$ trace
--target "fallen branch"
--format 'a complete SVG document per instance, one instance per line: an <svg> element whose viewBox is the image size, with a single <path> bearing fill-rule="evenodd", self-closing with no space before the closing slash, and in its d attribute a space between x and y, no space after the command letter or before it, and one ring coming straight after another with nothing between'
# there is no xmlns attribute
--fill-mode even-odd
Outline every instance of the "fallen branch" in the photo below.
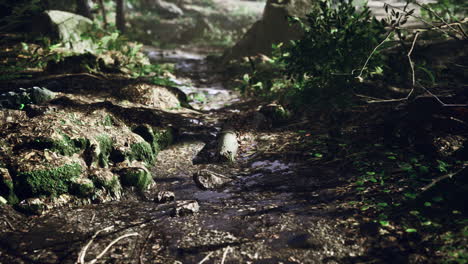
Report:
<svg viewBox="0 0 468 264"><path fill-rule="evenodd" d="M131 233L123 235L117 238L110 243L109 244L95 259L91 260L88 264L93 264L97 262L114 244L123 239L128 237L135 236L139 236L139 234L135 232L136 233Z"/></svg>
<svg viewBox="0 0 468 264"><path fill-rule="evenodd" d="M143 245L142 246L139 256L139 264L143 264L143 253L145 248L147 244L149 239L150 239L152 235L154 230L152 229L148 236L147 236Z"/></svg>
<svg viewBox="0 0 468 264"><path fill-rule="evenodd" d="M206 257L202 259L198 264L202 264L210 258L210 257L213 253L214 252L210 252L207 256L204 256Z"/></svg>
<svg viewBox="0 0 468 264"><path fill-rule="evenodd" d="M77 263L82 264L86 264L85 259L86 254L88 249L93 242L96 237L102 232L107 232L113 229L114 227L115 226L110 226L98 231L92 236L90 240L82 249L78 255Z"/></svg>
<svg viewBox="0 0 468 264"><path fill-rule="evenodd" d="M228 251L232 249L228 246L227 247L224 252L223 255L222 259L221 264L224 264Z"/></svg>
<svg viewBox="0 0 468 264"><path fill-rule="evenodd" d="M454 177L455 176L465 169L468 165L465 165L460 169L452 173L446 174L435 179L429 184L421 188L421 191L424 192L435 186L436 184L445 179Z"/></svg>
<svg viewBox="0 0 468 264"><path fill-rule="evenodd" d="M5 222L9 227L12 231L16 231L16 230L13 226L8 220L5 216L3 218Z"/></svg>

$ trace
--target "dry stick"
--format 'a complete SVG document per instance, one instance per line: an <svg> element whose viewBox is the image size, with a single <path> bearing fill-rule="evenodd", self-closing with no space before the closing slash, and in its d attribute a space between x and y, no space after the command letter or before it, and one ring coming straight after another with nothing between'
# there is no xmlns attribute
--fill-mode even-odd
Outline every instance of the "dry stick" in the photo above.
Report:
<svg viewBox="0 0 468 264"><path fill-rule="evenodd" d="M447 104L442 101L439 97L431 92L425 87L419 83L417 83L419 87L426 91L429 95L433 97L444 107L464 107L468 106L468 104Z"/></svg>
<svg viewBox="0 0 468 264"><path fill-rule="evenodd" d="M213 253L214 252L210 252L207 256L204 256L206 257L202 259L198 264L202 264L210 258L210 257Z"/></svg>
<svg viewBox="0 0 468 264"><path fill-rule="evenodd" d="M92 243L99 233L106 231L106 232L111 230L115 227L114 226L110 226L98 231L94 234L90 240L82 249L78 255L77 263L82 264L86 264L85 259L86 253L88 249Z"/></svg>
<svg viewBox="0 0 468 264"><path fill-rule="evenodd" d="M8 220L5 216L3 218L6 223L10 228L12 231L16 231L16 230L13 226Z"/></svg>
<svg viewBox="0 0 468 264"><path fill-rule="evenodd" d="M122 239L126 238L127 237L135 236L139 236L139 234L135 232L136 233L131 233L123 235L117 238L110 243L109 244L97 257L89 262L89 264L93 264L99 260L113 245Z"/></svg>
<svg viewBox="0 0 468 264"><path fill-rule="evenodd" d="M431 188L439 182L447 178L451 178L454 176L455 176L466 168L468 165L465 165L460 169L455 172L444 175L433 180L432 181L431 183L421 188L421 191L424 192Z"/></svg>
<svg viewBox="0 0 468 264"><path fill-rule="evenodd" d="M139 263L142 264L143 264L143 253L146 246L154 231L153 229L152 229L148 236L147 236L143 245L142 246L139 256Z"/></svg>
<svg viewBox="0 0 468 264"><path fill-rule="evenodd" d="M224 264L228 251L231 249L228 245L225 251L224 251L222 259L221 264Z"/></svg>
<svg viewBox="0 0 468 264"><path fill-rule="evenodd" d="M367 65L373 55L381 45L383 45L388 39L393 31L394 30L391 30L384 39L383 41L382 41L376 46L368 57L360 72L360 74L356 78L360 80L362 80L362 76L363 72Z"/></svg>
<svg viewBox="0 0 468 264"><path fill-rule="evenodd" d="M412 88L411 90L406 97L396 99L380 100L375 100L367 101L367 103L373 103L392 102L396 102L401 101L408 100L414 91L415 85L416 84L415 77L414 64L412 60L411 59L411 55L414 49L415 45L415 44L420 33L418 30L418 33L417 31L413 40L412 45L407 55L410 65L412 77Z"/></svg>

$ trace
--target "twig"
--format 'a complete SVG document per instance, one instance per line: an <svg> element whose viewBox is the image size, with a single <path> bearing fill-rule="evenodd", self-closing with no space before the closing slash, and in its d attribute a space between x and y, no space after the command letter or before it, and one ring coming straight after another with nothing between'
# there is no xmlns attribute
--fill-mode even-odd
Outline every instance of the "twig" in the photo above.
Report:
<svg viewBox="0 0 468 264"><path fill-rule="evenodd" d="M225 251L224 251L222 259L221 264L224 264L228 251L232 249L228 246L227 247Z"/></svg>
<svg viewBox="0 0 468 264"><path fill-rule="evenodd" d="M434 94L425 87L419 83L417 83L419 87L423 89L425 91L431 96L435 98L443 107L464 107L468 106L468 104L447 104L442 101L438 96Z"/></svg>
<svg viewBox="0 0 468 264"><path fill-rule="evenodd" d="M13 226L8 220L5 216L3 218L6 223L12 231L16 231L16 230Z"/></svg>
<svg viewBox="0 0 468 264"><path fill-rule="evenodd" d="M431 29L435 29L447 34L453 38L454 38L458 40L460 39L455 35L454 35L449 32L442 30L442 28L440 27L438 27L432 23L429 22L420 17L413 14L411 14L407 11L403 10L402 9L392 5L388 4L387 5L393 9L395 9L405 13L406 14L415 18L419 20L427 25L431 26Z"/></svg>
<svg viewBox="0 0 468 264"><path fill-rule="evenodd" d="M411 58L411 55L414 49L415 45L415 44L420 33L419 31L416 33L412 43L412 45L407 55L411 69L412 81L412 87L410 91L407 95L407 96L402 98L392 99L384 100L386 99L378 100L372 100L366 102L368 103L377 103L396 102L401 101L408 100L413 93L415 88L416 81L414 68L414 64ZM364 95L359 95L362 96Z"/></svg>
<svg viewBox="0 0 468 264"><path fill-rule="evenodd" d="M86 254L88 249L92 243L99 233L106 231L105 232L112 230L114 227L115 226L110 226L98 231L94 234L90 240L82 249L78 255L77 263L82 264L86 264L85 259Z"/></svg>
<svg viewBox="0 0 468 264"><path fill-rule="evenodd" d="M94 212L91 218L90 222L91 224L94 220L96 215Z"/></svg>
<svg viewBox="0 0 468 264"><path fill-rule="evenodd" d="M386 37L376 46L368 57L359 74L356 78L360 80L362 80L362 75L368 63L373 55L377 50L380 46L384 44L384 42L386 42L393 32L393 30L391 31L389 31Z"/></svg>
<svg viewBox="0 0 468 264"><path fill-rule="evenodd" d="M451 178L454 176L455 176L466 168L468 165L465 165L460 169L455 172L447 174L446 174L435 179L429 184L421 188L421 191L424 192L436 185L439 182L447 178Z"/></svg>
<svg viewBox="0 0 468 264"><path fill-rule="evenodd" d="M145 240L145 241L141 249L139 256L139 264L143 264L143 253L146 246L154 231L153 228L151 231Z"/></svg>
<svg viewBox="0 0 468 264"><path fill-rule="evenodd" d="M202 264L210 258L210 257L213 253L214 252L210 252L209 254L205 256L206 257L202 259L198 264Z"/></svg>
<svg viewBox="0 0 468 264"><path fill-rule="evenodd" d="M123 239L127 237L135 236L139 236L139 234L135 232L133 233L131 233L123 235L117 238L110 243L109 244L95 259L91 260L88 264L93 264L97 262L114 244Z"/></svg>

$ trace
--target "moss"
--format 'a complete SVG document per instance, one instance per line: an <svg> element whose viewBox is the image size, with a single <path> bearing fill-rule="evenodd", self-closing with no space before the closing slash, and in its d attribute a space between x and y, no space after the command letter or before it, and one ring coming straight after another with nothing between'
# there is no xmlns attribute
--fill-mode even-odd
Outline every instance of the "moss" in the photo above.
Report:
<svg viewBox="0 0 468 264"><path fill-rule="evenodd" d="M172 129L168 129L152 128L148 125L142 125L135 128L133 132L141 136L144 140L150 144L152 148L155 155L161 150L167 147L173 143L173 133Z"/></svg>
<svg viewBox="0 0 468 264"><path fill-rule="evenodd" d="M80 197L89 197L93 195L95 190L95 186L93 182L89 179L75 179L77 180L72 180L70 187L70 193Z"/></svg>
<svg viewBox="0 0 468 264"><path fill-rule="evenodd" d="M82 167L77 163L67 164L63 166L46 170L37 170L29 172L18 172L18 182L16 182L16 186L19 190L19 194L24 197L29 197L42 195L53 196L69 192L70 180L81 175L82 171Z"/></svg>
<svg viewBox="0 0 468 264"><path fill-rule="evenodd" d="M156 156L155 155L153 150L151 146L148 142L140 142L131 145L131 150L126 154L127 158L131 161L135 160L140 161L142 161L149 165L154 165Z"/></svg>
<svg viewBox="0 0 468 264"><path fill-rule="evenodd" d="M35 142L37 146L42 145L49 149L62 155L68 156L72 156L73 154L78 153L85 149L89 144L89 140L82 138L72 139L67 135L62 133L62 139L58 140L44 139L36 139Z"/></svg>
<svg viewBox="0 0 468 264"><path fill-rule="evenodd" d="M141 168L129 168L125 169L120 172L121 176L121 181L123 185L128 186L133 186L137 188L138 190L143 191L145 190L154 182L151 174L148 170Z"/></svg>
<svg viewBox="0 0 468 264"><path fill-rule="evenodd" d="M107 126L114 126L114 118L110 115L106 115L104 118L103 123L102 121L102 125Z"/></svg>
<svg viewBox="0 0 468 264"><path fill-rule="evenodd" d="M100 150L98 154L98 165L104 168L108 167L110 153L111 153L113 145L113 142L111 138L107 135L103 134L104 135L97 136L96 139L98 141Z"/></svg>
<svg viewBox="0 0 468 264"><path fill-rule="evenodd" d="M19 200L17 196L14 191L14 184L12 180L5 180L4 183L8 190L7 196L7 200L9 204L15 205L15 204L19 203Z"/></svg>
<svg viewBox="0 0 468 264"><path fill-rule="evenodd" d="M117 195L121 193L122 188L120 184L119 179L116 175L111 175L110 177L106 177L101 175L93 175L91 178L96 188L105 189L111 193L115 195Z"/></svg>
<svg viewBox="0 0 468 264"><path fill-rule="evenodd" d="M167 128L169 129L160 129L154 132L155 141L157 144L160 150L164 149L171 145L174 141L174 139L173 132L171 128Z"/></svg>

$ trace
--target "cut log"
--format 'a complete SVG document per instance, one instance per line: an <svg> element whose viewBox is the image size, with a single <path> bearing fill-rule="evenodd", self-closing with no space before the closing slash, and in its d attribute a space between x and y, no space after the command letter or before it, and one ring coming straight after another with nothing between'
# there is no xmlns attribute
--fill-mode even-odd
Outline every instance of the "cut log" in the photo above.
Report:
<svg viewBox="0 0 468 264"><path fill-rule="evenodd" d="M220 133L220 134L218 142L218 146L217 155L220 161L225 161L234 162L237 154L239 144L238 146L237 137L235 131L231 130L225 130Z"/></svg>

